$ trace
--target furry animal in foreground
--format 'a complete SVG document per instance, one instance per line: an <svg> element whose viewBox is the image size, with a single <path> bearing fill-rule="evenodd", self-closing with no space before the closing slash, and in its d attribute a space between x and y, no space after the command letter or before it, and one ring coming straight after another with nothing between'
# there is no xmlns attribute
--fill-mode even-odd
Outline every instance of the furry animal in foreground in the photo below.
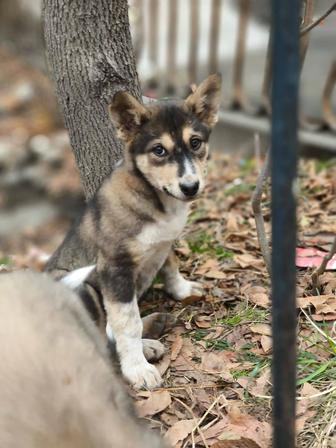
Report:
<svg viewBox="0 0 336 448"><path fill-rule="evenodd" d="M136 419L124 386L113 369L106 347L106 342L75 293L63 284L54 282L47 275L24 271L0 275L0 448L163 448L163 441L143 427Z"/></svg>

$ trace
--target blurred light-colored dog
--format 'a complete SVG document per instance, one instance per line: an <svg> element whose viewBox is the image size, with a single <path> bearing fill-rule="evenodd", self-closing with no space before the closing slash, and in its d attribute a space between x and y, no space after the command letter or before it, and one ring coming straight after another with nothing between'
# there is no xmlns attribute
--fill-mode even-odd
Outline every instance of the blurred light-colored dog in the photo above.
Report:
<svg viewBox="0 0 336 448"><path fill-rule="evenodd" d="M64 285L53 281L45 275L25 271L0 275L0 448L163 448L161 440L141 426L133 414L133 410L123 385L113 370L103 338L76 295Z"/></svg>

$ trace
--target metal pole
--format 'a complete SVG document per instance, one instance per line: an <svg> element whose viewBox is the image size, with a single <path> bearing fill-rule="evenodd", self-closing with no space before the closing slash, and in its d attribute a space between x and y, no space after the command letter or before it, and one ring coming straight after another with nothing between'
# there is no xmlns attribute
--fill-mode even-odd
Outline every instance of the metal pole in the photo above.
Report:
<svg viewBox="0 0 336 448"><path fill-rule="evenodd" d="M272 123L271 152L272 186L272 303L273 335L273 388L274 392L273 415L273 448L295 448L295 403L296 381L296 313L295 300L296 278L295 256L296 238L296 208L295 189L297 162L298 89L300 65L299 56L299 30L300 0L272 0L272 80Z"/></svg>

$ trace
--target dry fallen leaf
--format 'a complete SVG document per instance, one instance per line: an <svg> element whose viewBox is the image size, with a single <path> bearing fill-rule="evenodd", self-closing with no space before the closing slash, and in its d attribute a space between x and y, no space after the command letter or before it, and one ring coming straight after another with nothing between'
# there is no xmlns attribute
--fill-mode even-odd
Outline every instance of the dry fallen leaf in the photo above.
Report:
<svg viewBox="0 0 336 448"><path fill-rule="evenodd" d="M227 427L227 431L231 433L232 435L243 436L252 440L258 445L262 448L269 448L271 439L271 425L266 422L261 422L254 417L247 414L243 414L237 406L233 406L231 410L228 410L229 423Z"/></svg>
<svg viewBox="0 0 336 448"><path fill-rule="evenodd" d="M225 273L218 270L212 269L208 271L203 275L207 278L216 279L223 279L227 276L226 275Z"/></svg>
<svg viewBox="0 0 336 448"><path fill-rule="evenodd" d="M261 422L255 418L247 414L243 414L235 403L228 411L228 414L223 416L218 422L203 431L203 435L210 447L214 443L229 441L231 442L239 440L243 437L252 441L257 445L250 445L251 448L256 446L259 448L269 448L271 439L271 425L266 422ZM201 442L202 438L198 435L195 439L196 443Z"/></svg>
<svg viewBox="0 0 336 448"><path fill-rule="evenodd" d="M226 353L222 352L217 353L213 352L204 352L201 361L200 370L208 374L217 375L219 379L223 380L227 382L234 382L233 376L230 372L230 368L231 369L237 368L240 364L230 362L228 358Z"/></svg>
<svg viewBox="0 0 336 448"><path fill-rule="evenodd" d="M271 336L272 334L271 326L267 324L259 323L258 323L250 326L250 328L253 332L258 334L267 336Z"/></svg>
<svg viewBox="0 0 336 448"><path fill-rule="evenodd" d="M219 268L219 264L217 259L209 258L206 262L199 266L197 270L196 269L196 274L201 275L212 269L216 269L215 270Z"/></svg>
<svg viewBox="0 0 336 448"><path fill-rule="evenodd" d="M218 442L210 446L213 448L260 448L260 446L255 442L253 440L242 437L238 440L227 440Z"/></svg>
<svg viewBox="0 0 336 448"><path fill-rule="evenodd" d="M270 299L268 294L264 293L253 293L248 296L249 300L257 305L267 309L270 307Z"/></svg>
<svg viewBox="0 0 336 448"><path fill-rule="evenodd" d="M200 328L210 328L212 325L212 320L210 316L196 316L195 319L195 324Z"/></svg>
<svg viewBox="0 0 336 448"><path fill-rule="evenodd" d="M261 346L263 350L266 354L270 352L272 348L272 338L269 336L262 335L260 341Z"/></svg>
<svg viewBox="0 0 336 448"><path fill-rule="evenodd" d="M301 390L300 395L302 397L310 397L319 393L320 391L311 385L310 383L306 382L303 386Z"/></svg>
<svg viewBox="0 0 336 448"><path fill-rule="evenodd" d="M201 370L202 370L209 373L221 373L227 370L226 364L226 360L220 355L222 354L211 352L205 352L202 357L201 366L200 365Z"/></svg>
<svg viewBox="0 0 336 448"><path fill-rule="evenodd" d="M171 360L176 360L177 356L178 356L182 348L183 344L183 339L181 335L179 334L177 334L175 339L172 345L171 350L171 357L170 355Z"/></svg>
<svg viewBox="0 0 336 448"><path fill-rule="evenodd" d="M137 401L135 404L137 413L139 417L152 416L164 410L170 405L171 401L171 397L169 391L155 391L150 393L149 398L145 400Z"/></svg>
<svg viewBox="0 0 336 448"><path fill-rule="evenodd" d="M237 216L235 213L231 212L229 212L227 216L226 226L226 230L230 232L236 232L239 230L238 219L237 221Z"/></svg>
<svg viewBox="0 0 336 448"><path fill-rule="evenodd" d="M320 322L327 321L336 321L336 313L328 313L326 314L320 314L322 315L312 314L311 317L316 321L322 321Z"/></svg>
<svg viewBox="0 0 336 448"><path fill-rule="evenodd" d="M270 382L270 370L266 369L263 373L255 382L252 386L248 387L248 391L251 395L256 396L264 396L267 394L267 390L269 386Z"/></svg>
<svg viewBox="0 0 336 448"><path fill-rule="evenodd" d="M171 363L171 358L169 353L166 353L163 357L156 365L157 368L161 376L167 371Z"/></svg>
<svg viewBox="0 0 336 448"><path fill-rule="evenodd" d="M307 400L302 400L297 403L296 410L296 430L298 434L303 431L306 425L307 421L308 421L315 415L316 411L312 409L310 409L310 407L313 403L313 401Z"/></svg>
<svg viewBox="0 0 336 448"><path fill-rule="evenodd" d="M191 432L195 425L195 423L193 419L184 419L186 420L181 420L171 426L168 430L164 436L164 439L173 447L175 447L177 443L184 440Z"/></svg>
<svg viewBox="0 0 336 448"><path fill-rule="evenodd" d="M245 254L240 254L235 256L234 259L237 264L242 268L252 267L255 268L259 269L264 266L263 265L264 263L262 259L255 258L254 256L248 253L243 253Z"/></svg>

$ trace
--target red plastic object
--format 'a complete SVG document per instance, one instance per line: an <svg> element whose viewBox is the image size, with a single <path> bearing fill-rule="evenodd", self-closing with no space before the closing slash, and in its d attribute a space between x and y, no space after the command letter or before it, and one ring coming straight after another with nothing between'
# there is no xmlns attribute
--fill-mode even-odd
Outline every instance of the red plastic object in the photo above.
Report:
<svg viewBox="0 0 336 448"><path fill-rule="evenodd" d="M319 267L324 258L328 253L315 248L309 247L307 248L296 248L296 266L302 268ZM328 262L327 266L327 270L336 270L336 255L334 255L332 259Z"/></svg>

